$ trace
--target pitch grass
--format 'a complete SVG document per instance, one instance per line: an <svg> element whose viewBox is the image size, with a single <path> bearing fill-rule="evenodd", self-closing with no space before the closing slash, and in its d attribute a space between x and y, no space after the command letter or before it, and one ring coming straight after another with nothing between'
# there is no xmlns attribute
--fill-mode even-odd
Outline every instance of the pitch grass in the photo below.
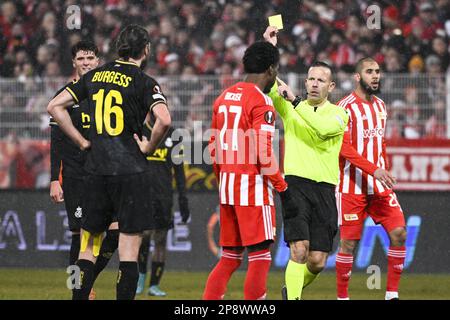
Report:
<svg viewBox="0 0 450 320"><path fill-rule="evenodd" d="M0 269L0 299L17 300L25 299L54 300L66 300L71 298L71 293L66 286L67 275L63 269ZM439 275L411 274L405 273L401 281L401 300L413 299L418 300L430 299L434 300L445 299L450 299L450 275L443 274ZM201 299L202 294L208 273L204 272L190 272L166 271L160 286L169 294L166 298L147 297L146 291L135 298L141 300L146 299L197 300ZM309 287L305 289L303 297L306 300L335 300L335 281L334 272L325 272ZM376 300L384 300L385 275L382 276L381 289L368 290L366 283L369 275L361 273L354 273L350 286L351 299ZM106 270L99 277L95 285L98 300L115 299L115 287L116 271ZM280 271L274 271L269 274L267 299L280 300L280 287L284 281L284 273ZM225 299L235 300L243 298L243 285L245 276L244 272L237 272L233 277L229 285Z"/></svg>

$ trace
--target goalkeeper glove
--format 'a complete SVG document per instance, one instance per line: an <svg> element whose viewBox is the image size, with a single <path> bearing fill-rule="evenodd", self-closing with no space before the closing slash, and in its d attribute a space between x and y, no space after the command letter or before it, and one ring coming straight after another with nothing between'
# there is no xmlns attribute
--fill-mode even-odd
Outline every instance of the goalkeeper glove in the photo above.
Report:
<svg viewBox="0 0 450 320"><path fill-rule="evenodd" d="M288 187L285 191L279 193L280 195L281 200L282 204L282 208L283 218L286 219L292 218L296 216L298 212L298 208L299 209L291 195L290 190Z"/></svg>
<svg viewBox="0 0 450 320"><path fill-rule="evenodd" d="M187 197L183 195L184 196L179 196L179 200L178 198L179 204L180 214L182 218L182 222L185 223L188 221L190 214Z"/></svg>

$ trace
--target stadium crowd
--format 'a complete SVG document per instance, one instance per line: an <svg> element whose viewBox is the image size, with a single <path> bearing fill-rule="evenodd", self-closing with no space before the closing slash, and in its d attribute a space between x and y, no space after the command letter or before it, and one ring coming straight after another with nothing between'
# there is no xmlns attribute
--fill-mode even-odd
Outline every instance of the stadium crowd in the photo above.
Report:
<svg viewBox="0 0 450 320"><path fill-rule="evenodd" d="M119 30L128 23L136 23L145 26L152 38L152 57L147 69L148 74L160 77L169 100L176 125L192 128L196 120L208 120L211 103L219 92L243 73L239 63L246 47L260 37L267 25L267 17L273 14L283 14L284 27L279 37L281 76L290 73L304 74L308 65L315 60L327 61L338 70L338 87L334 97L336 101L351 89L351 72L356 61L365 56L372 56L381 65L386 76L381 96L387 102L391 120L387 137L446 137L445 73L449 70L450 0L430 1L426 0L378 1L358 0L300 1L275 0L271 1L229 0L104 0L63 1L5 0L0 5L0 78L13 78L16 82L0 81L0 122L19 122L25 129L29 123L39 121L45 129L45 118L39 111L60 84L45 80L63 77L63 82L74 75L69 51L71 46L82 38L92 38L99 48L102 61L113 59L113 46ZM67 13L67 8L75 3L80 7L80 29L68 29L67 22L73 12ZM368 29L367 22L372 13L366 7L376 4L380 10L380 28ZM1 137L9 133L2 129Z"/></svg>

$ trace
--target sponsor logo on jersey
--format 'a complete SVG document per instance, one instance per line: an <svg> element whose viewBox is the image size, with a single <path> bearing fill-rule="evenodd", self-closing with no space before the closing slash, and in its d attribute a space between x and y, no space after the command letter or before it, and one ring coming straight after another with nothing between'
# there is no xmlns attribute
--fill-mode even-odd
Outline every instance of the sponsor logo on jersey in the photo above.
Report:
<svg viewBox="0 0 450 320"><path fill-rule="evenodd" d="M384 137L384 129L377 126L378 127L376 127L372 129L364 129L363 132L363 137L366 138L372 138L376 136Z"/></svg>
<svg viewBox="0 0 450 320"><path fill-rule="evenodd" d="M356 214L344 214L344 220L347 221L354 221L358 220L358 215Z"/></svg>

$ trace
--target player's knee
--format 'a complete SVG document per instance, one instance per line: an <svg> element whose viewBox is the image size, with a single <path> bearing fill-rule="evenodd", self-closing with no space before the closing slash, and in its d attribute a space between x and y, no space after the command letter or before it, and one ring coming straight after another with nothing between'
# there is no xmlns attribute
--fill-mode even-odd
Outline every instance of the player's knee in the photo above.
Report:
<svg viewBox="0 0 450 320"><path fill-rule="evenodd" d="M340 248L339 252L342 253L349 254L353 255L358 242L359 241L353 240L343 240L343 238L340 242Z"/></svg>
<svg viewBox="0 0 450 320"><path fill-rule="evenodd" d="M391 240L391 244L395 246L403 246L406 241L407 233L405 228L404 227L400 227L391 231L389 234Z"/></svg>

